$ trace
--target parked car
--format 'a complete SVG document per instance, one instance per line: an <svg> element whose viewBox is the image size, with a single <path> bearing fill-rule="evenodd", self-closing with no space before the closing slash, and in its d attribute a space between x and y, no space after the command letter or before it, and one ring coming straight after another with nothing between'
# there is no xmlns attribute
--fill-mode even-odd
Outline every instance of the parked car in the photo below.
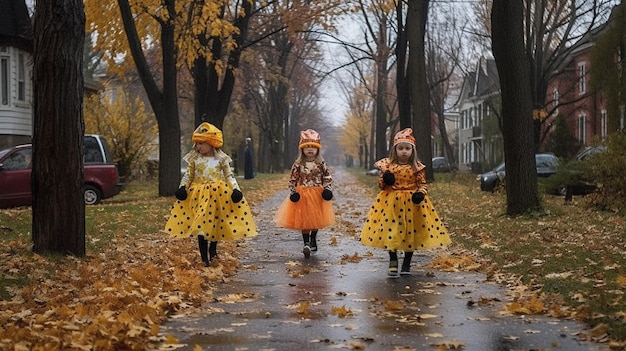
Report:
<svg viewBox="0 0 626 351"><path fill-rule="evenodd" d="M124 188L124 184L120 183L116 165L112 161L108 145L105 139L98 135L84 135L84 180L85 184L84 191L85 203L89 205L98 203L102 200L116 195ZM5 208L21 206L28 206L32 204L31 185L32 155L32 144L24 144L5 149L0 151L0 208Z"/></svg>
<svg viewBox="0 0 626 351"><path fill-rule="evenodd" d="M502 185L505 179L505 163L502 163L492 170L488 172L480 174L477 178L480 182L480 189L483 191L494 191L501 185ZM547 177L555 175L560 164L559 160L554 154L541 153L543 154L535 154L537 177Z"/></svg>
<svg viewBox="0 0 626 351"><path fill-rule="evenodd" d="M449 163L445 157L435 157L433 158L432 159L432 167L434 172L449 172L451 171L451 167Z"/></svg>

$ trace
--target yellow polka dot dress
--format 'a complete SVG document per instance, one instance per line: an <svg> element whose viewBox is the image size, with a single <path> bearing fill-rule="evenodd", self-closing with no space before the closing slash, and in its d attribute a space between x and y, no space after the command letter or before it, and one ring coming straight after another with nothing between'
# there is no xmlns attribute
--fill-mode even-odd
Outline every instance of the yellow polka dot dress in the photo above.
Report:
<svg viewBox="0 0 626 351"><path fill-rule="evenodd" d="M377 166L384 172L388 170L395 175L396 183L392 186L385 185L382 181L382 174L379 180L379 185L382 189L370 209L360 237L361 243L368 246L390 250L402 250L406 251L425 250L448 245L451 241L446 228L437 213L427 193L423 165L419 163L420 169L416 170L410 165L392 164L388 158L377 162ZM424 200L418 204L413 203L411 199L413 194L418 191L425 194Z"/></svg>
<svg viewBox="0 0 626 351"><path fill-rule="evenodd" d="M229 165L229 158L204 157L197 155L189 164L180 186L186 185L187 197L184 201L177 200L173 206L165 228L166 232L175 237L186 237L202 235L209 241L232 240L255 236L257 231L249 205L245 197L238 203L232 202L231 195L234 189L239 189Z"/></svg>

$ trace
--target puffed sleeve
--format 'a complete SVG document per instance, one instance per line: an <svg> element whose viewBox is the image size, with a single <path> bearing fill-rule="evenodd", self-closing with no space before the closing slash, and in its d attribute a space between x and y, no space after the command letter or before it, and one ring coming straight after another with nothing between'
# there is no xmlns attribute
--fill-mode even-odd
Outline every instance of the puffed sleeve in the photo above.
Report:
<svg viewBox="0 0 626 351"><path fill-rule="evenodd" d="M295 163L294 163L291 168L289 181L288 185L289 189L292 193L296 191L296 187L300 178L300 169L299 164Z"/></svg>
<svg viewBox="0 0 626 351"><path fill-rule="evenodd" d="M186 186L188 189L193 181L195 173L195 162L190 162L187 167L185 173L182 178L179 186Z"/></svg>
<svg viewBox="0 0 626 351"><path fill-rule="evenodd" d="M329 168L326 162L321 162L320 166L322 170L322 185L324 189L327 189L332 191L332 187L333 181Z"/></svg>
<svg viewBox="0 0 626 351"><path fill-rule="evenodd" d="M419 170L418 169L416 178L417 188L417 192L420 192L426 195L427 193L427 185L425 172L423 168Z"/></svg>
<svg viewBox="0 0 626 351"><path fill-rule="evenodd" d="M238 183L235 178L231 168L229 160L225 158L221 158L223 159L220 159L219 166L221 170L221 172L223 176L223 180L230 183L233 189L241 190L240 189Z"/></svg>
<svg viewBox="0 0 626 351"><path fill-rule="evenodd" d="M376 161L374 165L380 170L380 173L378 179L378 186L380 190L384 189L384 188L389 185L386 185L383 180L383 175L388 169L389 171L390 159L388 158L383 158L382 160Z"/></svg>

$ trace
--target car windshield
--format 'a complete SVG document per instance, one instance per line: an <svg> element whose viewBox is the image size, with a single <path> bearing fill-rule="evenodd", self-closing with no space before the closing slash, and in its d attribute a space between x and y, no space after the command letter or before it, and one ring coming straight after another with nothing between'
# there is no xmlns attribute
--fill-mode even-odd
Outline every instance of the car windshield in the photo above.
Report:
<svg viewBox="0 0 626 351"><path fill-rule="evenodd" d="M500 172L505 171L505 163L501 163L500 165L493 169L495 170L492 171L496 172Z"/></svg>
<svg viewBox="0 0 626 351"><path fill-rule="evenodd" d="M9 149L3 149L5 150L1 150L0 153L0 158L1 158L5 155L11 150Z"/></svg>

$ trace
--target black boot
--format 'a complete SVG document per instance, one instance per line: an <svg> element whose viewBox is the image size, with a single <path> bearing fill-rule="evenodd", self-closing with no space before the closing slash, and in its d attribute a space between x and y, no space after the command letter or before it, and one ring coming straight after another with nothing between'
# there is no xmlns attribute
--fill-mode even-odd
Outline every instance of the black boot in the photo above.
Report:
<svg viewBox="0 0 626 351"><path fill-rule="evenodd" d="M397 252L395 251L389 251L389 256L390 258L388 272L388 276L391 278L395 278L399 277L398 272L398 261Z"/></svg>
<svg viewBox="0 0 626 351"><path fill-rule="evenodd" d="M302 237L304 242L304 246L302 251L306 259L307 258L308 259L309 258L311 253L310 242L310 236L309 232L302 232Z"/></svg>
<svg viewBox="0 0 626 351"><path fill-rule="evenodd" d="M209 247L209 261L211 261L215 258L217 257L217 241L211 241Z"/></svg>
<svg viewBox="0 0 626 351"><path fill-rule="evenodd" d="M204 262L205 266L209 266L208 249L208 242L203 235L198 235L198 239L199 249L202 261Z"/></svg>
<svg viewBox="0 0 626 351"><path fill-rule="evenodd" d="M400 275L406 276L407 275L411 275L410 271L410 267L413 254L412 250L409 252L405 251L401 270Z"/></svg>
<svg viewBox="0 0 626 351"><path fill-rule="evenodd" d="M317 252L318 248L317 247L316 237L318 232L318 230L312 230L310 234L310 248L312 252Z"/></svg>

